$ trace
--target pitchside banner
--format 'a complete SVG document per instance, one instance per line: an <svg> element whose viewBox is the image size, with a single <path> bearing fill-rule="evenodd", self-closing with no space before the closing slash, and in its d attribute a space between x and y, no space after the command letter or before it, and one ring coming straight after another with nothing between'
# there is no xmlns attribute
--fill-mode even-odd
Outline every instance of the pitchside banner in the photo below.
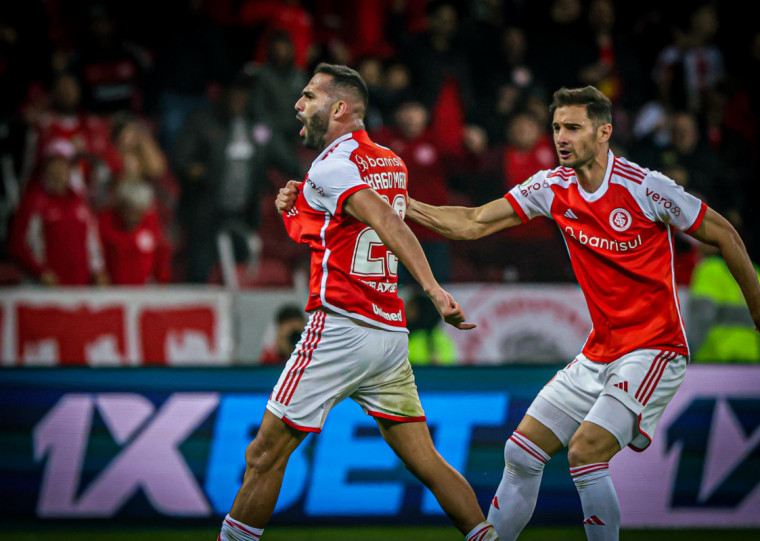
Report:
<svg viewBox="0 0 760 541"><path fill-rule="evenodd" d="M201 365L230 364L233 355L232 303L230 294L222 290L186 287L168 288L133 287L96 289L88 288L61 288L53 289L17 288L3 290L0 300L0 364L34 366L82 365L98 366L143 365Z"/></svg>
<svg viewBox="0 0 760 541"><path fill-rule="evenodd" d="M152 368L29 368L0 370L0 485L5 498L0 499L0 515L6 518L70 519L123 517L134 520L158 518L218 518L227 513L242 479L245 448L255 434L279 370L260 368ZM623 526L760 527L760 366L690 366L683 385L661 421L650 449L640 454L627 449L612 460L612 475L620 496ZM349 399L332 410L321 435L309 435L290 461L274 520L279 524L379 520L414 524L447 522L435 499L412 478L382 441L374 421ZM534 395L552 376L556 367L418 368L417 379L433 438L441 454L471 482L481 505L486 509L502 474L504 441L516 426ZM533 524L581 524L582 515L565 454L558 454L547 464Z"/></svg>

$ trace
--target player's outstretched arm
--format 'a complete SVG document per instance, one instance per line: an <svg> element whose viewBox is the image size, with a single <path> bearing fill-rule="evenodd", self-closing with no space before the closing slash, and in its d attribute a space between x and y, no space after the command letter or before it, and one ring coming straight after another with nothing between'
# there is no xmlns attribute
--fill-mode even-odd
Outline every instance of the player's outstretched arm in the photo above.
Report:
<svg viewBox="0 0 760 541"><path fill-rule="evenodd" d="M497 199L479 207L443 206L435 206L426 204L410 198L407 210L407 216L416 222L450 239L459 240L468 240L480 238L491 234L503 229L519 225L521 222L511 204L504 198Z"/></svg>
<svg viewBox="0 0 760 541"><path fill-rule="evenodd" d="M722 216L709 207L700 227L691 236L705 243L718 247L732 275L739 285L748 306L755 325L756 330L760 331L760 285L753 265L749 257L744 244L736 229Z"/></svg>
<svg viewBox="0 0 760 541"><path fill-rule="evenodd" d="M363 189L349 196L344 205L344 210L350 215L373 228L386 247L391 250L405 266L431 299L446 323L464 330L475 328L474 324L465 323L465 315L460 305L438 283L433 275L425 255L417 239L406 224L391 206L372 189Z"/></svg>

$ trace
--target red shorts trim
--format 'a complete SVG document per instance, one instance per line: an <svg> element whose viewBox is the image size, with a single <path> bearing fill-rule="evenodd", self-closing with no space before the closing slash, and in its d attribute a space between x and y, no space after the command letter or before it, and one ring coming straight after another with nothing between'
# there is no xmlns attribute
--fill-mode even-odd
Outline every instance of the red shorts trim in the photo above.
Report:
<svg viewBox="0 0 760 541"><path fill-rule="evenodd" d="M426 416L410 417L399 416L387 414L379 412L368 411L367 414L371 416L376 417L382 418L398 422L422 422L426 421Z"/></svg>
<svg viewBox="0 0 760 541"><path fill-rule="evenodd" d="M632 443L627 446L634 451L639 453L645 451L652 442L652 438L646 433L642 430L640 425L642 417L639 413L638 418L637 428L640 434L644 436L649 442L649 443L646 447L642 448L636 447Z"/></svg>
<svg viewBox="0 0 760 541"><path fill-rule="evenodd" d="M285 417L283 416L281 419L283 422L292 428L304 432L321 433L321 428L316 428L301 426L294 423Z"/></svg>

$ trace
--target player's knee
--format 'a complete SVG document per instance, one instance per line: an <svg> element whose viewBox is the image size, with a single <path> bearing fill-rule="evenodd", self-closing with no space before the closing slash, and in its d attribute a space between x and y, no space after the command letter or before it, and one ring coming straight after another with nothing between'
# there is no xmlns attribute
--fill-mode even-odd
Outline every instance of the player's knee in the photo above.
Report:
<svg viewBox="0 0 760 541"><path fill-rule="evenodd" d="M535 460L532 454L527 451L510 438L508 438L504 451L505 463L505 467L516 473L531 473L535 474L541 472L545 462Z"/></svg>
<svg viewBox="0 0 760 541"><path fill-rule="evenodd" d="M265 473L276 468L278 463L282 458L274 451L273 446L264 441L259 438L255 438L247 447L245 455L247 471L257 474L260 473Z"/></svg>
<svg viewBox="0 0 760 541"><path fill-rule="evenodd" d="M582 435L576 434L571 440L568 449L568 462L571 467L575 467L607 461L608 459L600 447L599 442L587 435Z"/></svg>

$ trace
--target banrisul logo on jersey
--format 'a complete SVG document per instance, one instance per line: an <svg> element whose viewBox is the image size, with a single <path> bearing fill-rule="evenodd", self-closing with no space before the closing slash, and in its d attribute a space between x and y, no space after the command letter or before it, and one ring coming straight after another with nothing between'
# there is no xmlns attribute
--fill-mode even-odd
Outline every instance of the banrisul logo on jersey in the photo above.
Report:
<svg viewBox="0 0 760 541"><path fill-rule="evenodd" d="M616 208L610 213L609 218L609 222L612 228L619 232L625 231L631 226L632 222L632 218L630 213L626 209L620 208Z"/></svg>
<svg viewBox="0 0 760 541"><path fill-rule="evenodd" d="M587 234L582 230L576 231L572 226L566 226L564 232L584 246L615 252L626 252L641 247L643 242L640 234L636 238L628 241L621 241Z"/></svg>

